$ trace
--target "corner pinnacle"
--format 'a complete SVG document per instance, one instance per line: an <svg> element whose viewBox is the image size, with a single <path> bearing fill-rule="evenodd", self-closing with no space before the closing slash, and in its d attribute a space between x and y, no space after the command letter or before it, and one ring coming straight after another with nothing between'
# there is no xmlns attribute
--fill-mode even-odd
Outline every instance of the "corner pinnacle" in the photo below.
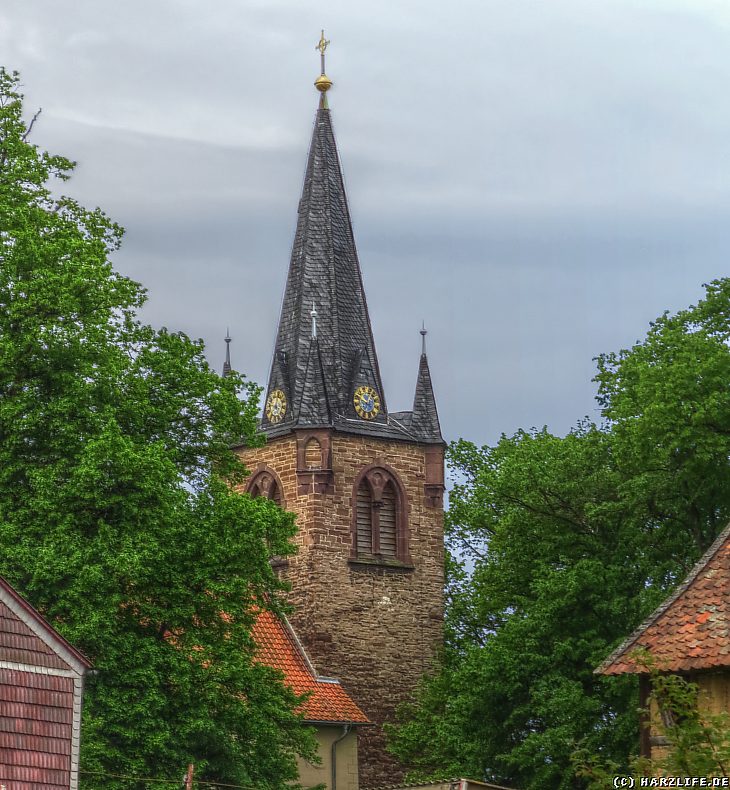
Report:
<svg viewBox="0 0 730 790"><path fill-rule="evenodd" d="M231 373L230 348L231 339L229 329L227 328L226 336L225 336L224 340L226 344L226 351L225 362L224 362L222 375L225 377Z"/></svg>

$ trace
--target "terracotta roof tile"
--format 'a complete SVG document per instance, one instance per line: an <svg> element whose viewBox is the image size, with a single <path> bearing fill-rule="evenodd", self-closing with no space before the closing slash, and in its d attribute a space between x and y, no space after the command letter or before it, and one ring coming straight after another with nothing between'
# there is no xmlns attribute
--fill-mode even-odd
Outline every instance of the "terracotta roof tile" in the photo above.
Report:
<svg viewBox="0 0 730 790"><path fill-rule="evenodd" d="M297 695L310 694L300 707L305 719L311 722L341 722L368 723L368 718L342 687L339 681L318 676L289 624L269 611L263 610L258 613L252 632L261 662L282 672L286 683Z"/></svg>
<svg viewBox="0 0 730 790"><path fill-rule="evenodd" d="M660 670L676 672L711 669L730 666L730 642L728 636L730 632L730 525L728 525L680 586L660 607L597 668L596 673L609 675L646 672L645 668L637 662L634 652L641 647L649 652Z"/></svg>

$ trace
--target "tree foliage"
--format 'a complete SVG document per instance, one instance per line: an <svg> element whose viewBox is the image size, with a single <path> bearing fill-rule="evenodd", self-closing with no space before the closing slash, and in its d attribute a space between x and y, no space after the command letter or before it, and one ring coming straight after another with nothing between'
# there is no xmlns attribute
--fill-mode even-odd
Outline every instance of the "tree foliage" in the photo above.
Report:
<svg viewBox="0 0 730 790"><path fill-rule="evenodd" d="M603 423L584 421L563 438L544 430L521 431L487 448L460 441L450 447L450 462L460 482L453 489L447 527L452 550L446 647L439 675L423 684L416 704L403 710L402 724L391 733L391 748L413 767L413 777L463 774L500 780L525 788L582 788L586 779L576 776L572 755L579 747L625 768L638 745L637 689L631 677L602 678L592 671L690 569L730 515L730 278L710 283L700 304L656 320L643 340L627 350L598 357L597 383Z"/></svg>
<svg viewBox="0 0 730 790"><path fill-rule="evenodd" d="M104 777L104 773L178 779L193 761L197 777L272 789L295 777L294 753L312 754L313 741L292 710L296 700L271 670L252 663L251 619L254 605L275 605L278 586L268 558L291 553L292 519L269 502L237 494L228 484L241 481L244 471L230 447L233 440L254 441L258 389L235 375L222 380L206 363L201 342L142 324L136 316L146 296L142 286L115 272L108 258L120 245L122 230L97 209L90 211L50 190L54 179L68 179L74 163L43 152L29 142L16 75L0 71L0 570L72 643L88 655L98 673L88 681L83 719L82 764L86 787L143 787Z"/></svg>

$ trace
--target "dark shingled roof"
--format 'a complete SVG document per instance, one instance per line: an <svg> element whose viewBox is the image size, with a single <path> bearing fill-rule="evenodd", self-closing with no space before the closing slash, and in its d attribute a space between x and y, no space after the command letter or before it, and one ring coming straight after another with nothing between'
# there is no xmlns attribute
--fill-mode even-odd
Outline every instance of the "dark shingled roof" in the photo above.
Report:
<svg viewBox="0 0 730 790"><path fill-rule="evenodd" d="M730 523L723 531L675 592L660 605L595 671L607 675L648 672L645 668L633 653L638 649L648 650L660 671L683 672L724 668L730 667Z"/></svg>
<svg viewBox="0 0 730 790"><path fill-rule="evenodd" d="M429 369L427 355L422 353L420 359L411 423L412 432L423 442L444 442L441 433L437 409Z"/></svg>
<svg viewBox="0 0 730 790"><path fill-rule="evenodd" d="M427 366L423 377L420 373L416 397L418 409L417 430L410 430L411 420L400 413L395 420L389 415L383 389L329 108L321 108L317 111L308 159L296 230L267 391L282 390L286 397L286 413L281 421L272 424L264 411L260 427L271 438L301 427L330 427L346 432L407 441L442 442ZM380 411L373 420L362 420L355 411L353 398L356 388L367 385L375 389L380 399ZM313 309L316 313L316 337L313 329Z"/></svg>

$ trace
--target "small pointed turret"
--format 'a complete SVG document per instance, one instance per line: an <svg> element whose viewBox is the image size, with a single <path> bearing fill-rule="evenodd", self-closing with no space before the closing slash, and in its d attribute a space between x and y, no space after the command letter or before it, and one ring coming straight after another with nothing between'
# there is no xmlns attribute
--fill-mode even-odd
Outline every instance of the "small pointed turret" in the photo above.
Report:
<svg viewBox="0 0 730 790"><path fill-rule="evenodd" d="M426 350L426 339L427 331L424 324L420 332L422 339L422 346L410 428L415 436L421 441L430 443L434 442L443 443L436 404L432 385Z"/></svg>
<svg viewBox="0 0 730 790"><path fill-rule="evenodd" d="M230 344L232 339L230 336L229 328L224 339L226 346L225 360L223 366L222 372L223 378L227 376L232 372L230 357Z"/></svg>

